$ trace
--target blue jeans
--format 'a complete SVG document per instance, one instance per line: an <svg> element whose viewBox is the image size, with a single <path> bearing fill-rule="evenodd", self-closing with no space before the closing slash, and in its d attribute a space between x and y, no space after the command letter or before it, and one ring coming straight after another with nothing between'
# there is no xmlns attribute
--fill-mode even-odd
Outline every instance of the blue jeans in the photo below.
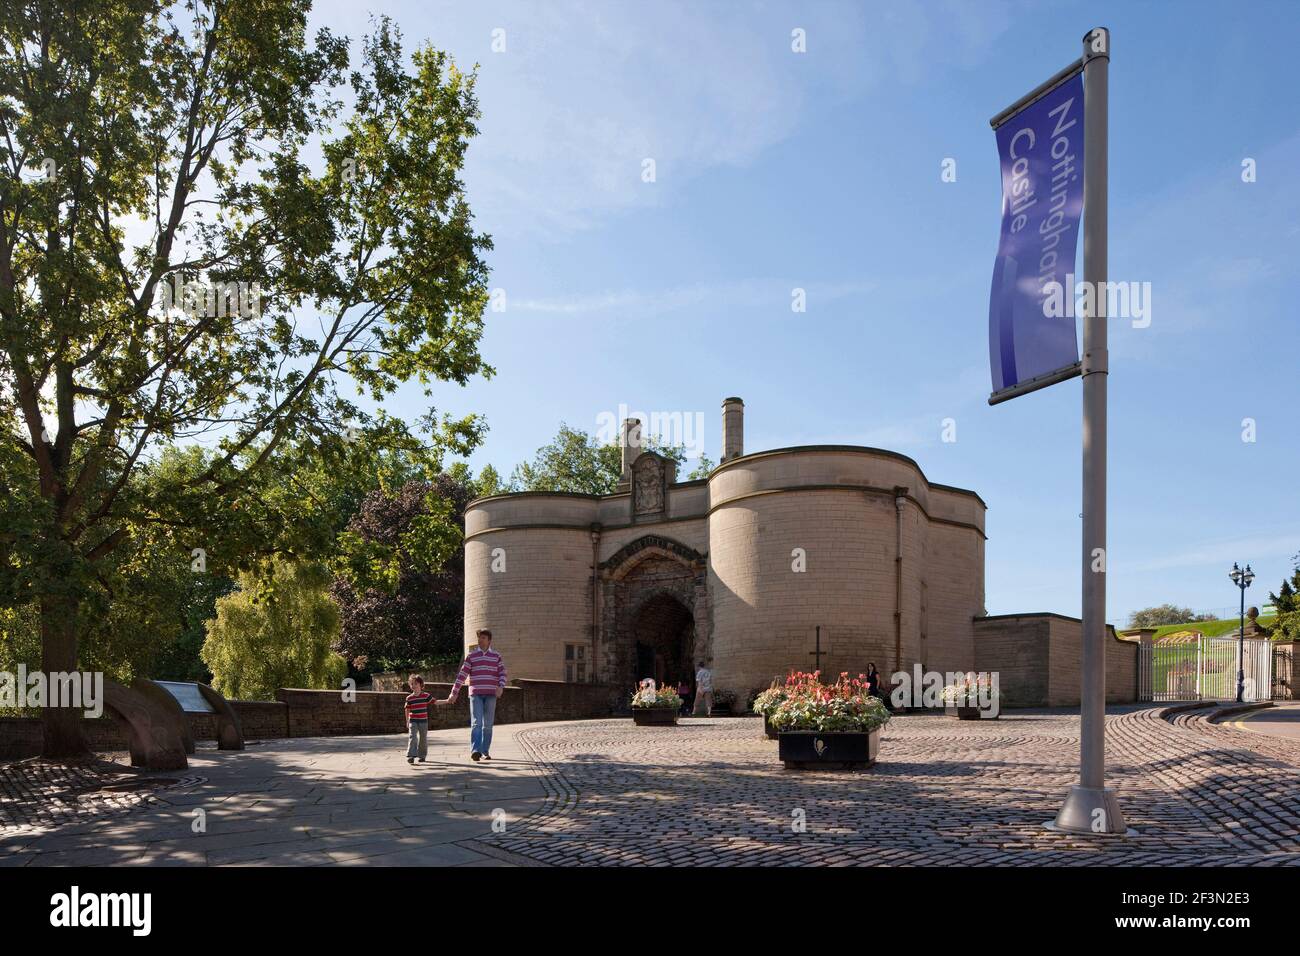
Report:
<svg viewBox="0 0 1300 956"><path fill-rule="evenodd" d="M429 720L425 719L421 720L413 719L409 721L407 757L424 760L427 756L427 736Z"/></svg>
<svg viewBox="0 0 1300 956"><path fill-rule="evenodd" d="M478 695L470 694L471 712L471 750L480 753L490 753L497 697L492 694Z"/></svg>

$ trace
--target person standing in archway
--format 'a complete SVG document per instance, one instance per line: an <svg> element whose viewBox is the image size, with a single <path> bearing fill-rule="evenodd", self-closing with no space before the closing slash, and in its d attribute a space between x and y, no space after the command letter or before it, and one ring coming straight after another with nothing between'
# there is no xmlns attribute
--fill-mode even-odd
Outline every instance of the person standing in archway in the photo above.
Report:
<svg viewBox="0 0 1300 956"><path fill-rule="evenodd" d="M711 711L713 694L712 673L705 661L700 661L696 673L695 704L694 711L695 715L711 716Z"/></svg>
<svg viewBox="0 0 1300 956"><path fill-rule="evenodd" d="M477 631L478 646L466 656L448 697L441 704L451 704L457 700L461 686L468 681L471 707L471 760L491 760L490 754L496 705L506 686L506 669L501 655L491 648L492 632L485 628Z"/></svg>

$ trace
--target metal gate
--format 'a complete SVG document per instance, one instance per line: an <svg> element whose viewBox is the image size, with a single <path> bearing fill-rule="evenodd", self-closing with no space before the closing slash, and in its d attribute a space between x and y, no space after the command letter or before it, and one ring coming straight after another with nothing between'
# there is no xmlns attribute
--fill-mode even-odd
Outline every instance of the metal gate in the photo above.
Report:
<svg viewBox="0 0 1300 956"><path fill-rule="evenodd" d="M1198 634L1185 634L1161 639L1141 647L1139 689L1142 700L1161 701L1235 700L1238 653L1238 639L1230 637L1208 637ZM1270 698L1275 690L1273 678L1274 650L1270 641L1264 638L1246 638L1243 644L1242 668L1244 672L1243 699L1251 702Z"/></svg>
<svg viewBox="0 0 1300 956"><path fill-rule="evenodd" d="M1271 698L1275 700L1287 700L1296 699L1298 695L1295 685L1294 654L1293 648L1274 645L1272 656L1272 677Z"/></svg>

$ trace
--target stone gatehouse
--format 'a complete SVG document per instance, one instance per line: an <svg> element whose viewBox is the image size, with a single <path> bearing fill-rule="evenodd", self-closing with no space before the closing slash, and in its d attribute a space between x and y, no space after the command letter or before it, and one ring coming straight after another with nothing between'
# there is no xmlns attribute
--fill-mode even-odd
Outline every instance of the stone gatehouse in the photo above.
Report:
<svg viewBox="0 0 1300 956"><path fill-rule="evenodd" d="M930 482L910 457L860 446L809 446L744 453L742 401L733 397L723 402L723 459L705 480L678 481L674 461L641 447L638 421L628 420L622 430L622 482L612 495L526 492L474 500L466 510L466 646L478 627L490 626L514 677L632 685L640 676L677 681L702 659L711 662L717 686L744 695L795 668L857 674L873 661L884 674L920 663L930 670L967 670L976 666L974 619L984 613L984 503L975 492Z"/></svg>

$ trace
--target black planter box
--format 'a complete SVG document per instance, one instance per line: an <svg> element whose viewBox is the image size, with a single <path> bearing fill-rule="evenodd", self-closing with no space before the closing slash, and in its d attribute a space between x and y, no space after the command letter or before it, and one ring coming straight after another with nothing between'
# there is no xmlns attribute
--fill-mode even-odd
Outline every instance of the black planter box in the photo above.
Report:
<svg viewBox="0 0 1300 956"><path fill-rule="evenodd" d="M772 726L768 717L764 714L763 723L765 736L769 739L778 739L779 735L777 730Z"/></svg>
<svg viewBox="0 0 1300 956"><path fill-rule="evenodd" d="M787 769L850 769L870 767L876 762L879 746L879 729L868 732L848 732L784 731L779 734L779 757Z"/></svg>
<svg viewBox="0 0 1300 956"><path fill-rule="evenodd" d="M945 705L945 714L949 716L955 716L961 720L996 719L998 714L994 714L988 717L983 717L982 709L977 706L961 706Z"/></svg>
<svg viewBox="0 0 1300 956"><path fill-rule="evenodd" d="M677 708L665 707L634 707L632 710L635 726L654 726L675 725L678 721L679 712Z"/></svg>

